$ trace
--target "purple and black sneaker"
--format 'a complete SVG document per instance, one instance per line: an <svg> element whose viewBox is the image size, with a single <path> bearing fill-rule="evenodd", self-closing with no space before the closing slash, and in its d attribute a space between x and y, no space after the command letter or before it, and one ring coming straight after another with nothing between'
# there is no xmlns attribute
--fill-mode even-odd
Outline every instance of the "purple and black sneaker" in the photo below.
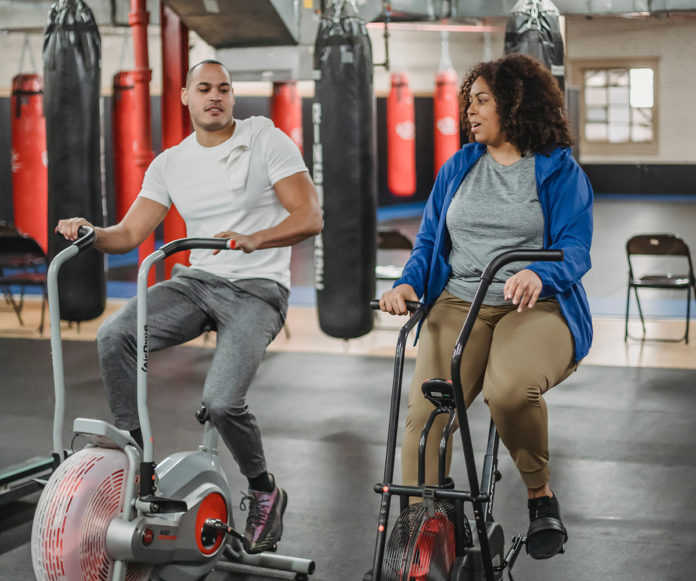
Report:
<svg viewBox="0 0 696 581"><path fill-rule="evenodd" d="M243 544L245 551L250 554L275 550L277 544L281 538L283 530L283 515L286 509L288 496L285 490L276 486L274 477L268 474L274 487L273 493L249 489L248 494L243 497L240 509L246 510L245 501L249 502L249 513L247 518Z"/></svg>

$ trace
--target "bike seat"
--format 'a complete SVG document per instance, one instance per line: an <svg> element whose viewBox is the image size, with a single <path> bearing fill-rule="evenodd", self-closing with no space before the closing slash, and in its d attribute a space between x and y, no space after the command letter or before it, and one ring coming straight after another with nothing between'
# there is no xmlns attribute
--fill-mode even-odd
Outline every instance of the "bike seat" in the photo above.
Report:
<svg viewBox="0 0 696 581"><path fill-rule="evenodd" d="M422 392L425 398L438 408L442 408L446 410L453 410L455 407L455 403L453 389L451 381L439 378L434 378L425 381L422 385Z"/></svg>

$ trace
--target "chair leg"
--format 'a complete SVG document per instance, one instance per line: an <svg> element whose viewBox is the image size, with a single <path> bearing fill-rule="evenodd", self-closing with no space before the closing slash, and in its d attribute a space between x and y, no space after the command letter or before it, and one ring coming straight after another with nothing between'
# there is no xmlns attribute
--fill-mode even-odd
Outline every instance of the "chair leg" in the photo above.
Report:
<svg viewBox="0 0 696 581"><path fill-rule="evenodd" d="M6 293L6 300L8 300L16 315L20 324L20 327L24 325L22 317L21 312L23 308L24 292L24 287L22 287L22 293L21 291L19 302L17 302L11 292Z"/></svg>
<svg viewBox="0 0 696 581"><path fill-rule="evenodd" d="M2 290L5 301L7 305L13 307L12 300L11 290L9 286L3 285Z"/></svg>
<svg viewBox="0 0 696 581"><path fill-rule="evenodd" d="M636 287L633 287L638 309L642 327L643 333L643 337L645 338L646 333L646 329L644 321L644 318Z"/></svg>
<svg viewBox="0 0 696 581"><path fill-rule="evenodd" d="M45 312L47 304L47 289L45 285L42 288L43 290L41 310L41 316L39 328L39 335L43 335L44 326L45 318Z"/></svg>
<svg viewBox="0 0 696 581"><path fill-rule="evenodd" d="M689 335L690 317L691 295L691 288L689 285L687 288L687 304L686 321L685 340L685 344L688 345L689 341Z"/></svg>
<svg viewBox="0 0 696 581"><path fill-rule="evenodd" d="M626 342L628 338L628 321L629 317L630 297L630 292L631 288L629 283L629 285L627 288L626 308L625 313L625 330L624 341Z"/></svg>

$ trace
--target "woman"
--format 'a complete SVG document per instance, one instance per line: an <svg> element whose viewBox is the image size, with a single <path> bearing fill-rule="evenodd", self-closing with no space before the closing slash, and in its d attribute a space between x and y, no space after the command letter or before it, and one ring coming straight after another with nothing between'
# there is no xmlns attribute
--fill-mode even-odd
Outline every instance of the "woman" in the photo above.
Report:
<svg viewBox="0 0 696 581"><path fill-rule="evenodd" d="M463 354L461 377L467 407L481 391L503 441L510 452L527 489L530 521L526 551L536 559L549 558L561 551L567 538L557 499L549 486L547 409L542 395L570 375L589 351L592 335L591 317L581 278L589 269L592 228L592 189L586 176L570 153L571 140L560 90L553 77L537 60L514 53L501 59L477 65L463 82L460 92L461 124L472 142L464 146L441 169L425 209L412 254L399 280L380 298L381 309L393 314L406 314L405 300L423 300L429 311L421 330L415 371L411 387L402 454L403 483L416 485L418 439L432 406L423 396L420 387L427 378L449 378L452 351L484 268L492 257L510 249L543 248L564 250L563 262L512 263L499 271L489 289ZM426 484L436 484L438 444L444 416L440 416L426 447Z"/></svg>

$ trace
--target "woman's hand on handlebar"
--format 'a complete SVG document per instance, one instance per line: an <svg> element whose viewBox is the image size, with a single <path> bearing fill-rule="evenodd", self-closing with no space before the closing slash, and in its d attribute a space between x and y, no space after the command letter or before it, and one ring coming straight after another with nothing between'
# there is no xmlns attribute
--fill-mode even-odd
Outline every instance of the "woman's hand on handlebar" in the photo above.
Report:
<svg viewBox="0 0 696 581"><path fill-rule="evenodd" d="M379 299L380 309L394 315L404 315L408 313L405 300L418 301L418 297L412 286L407 284L401 284L385 292Z"/></svg>
<svg viewBox="0 0 696 581"><path fill-rule="evenodd" d="M79 217L59 220L54 232L61 235L66 239L70 241L75 241L79 236L78 231L80 227L84 226L94 228L94 227L90 222L83 218Z"/></svg>
<svg viewBox="0 0 696 581"><path fill-rule="evenodd" d="M505 300L511 300L513 305L518 305L517 311L522 312L525 307L530 309L534 307L542 289L542 281L536 273L528 269L524 269L507 279L504 288L504 296Z"/></svg>

